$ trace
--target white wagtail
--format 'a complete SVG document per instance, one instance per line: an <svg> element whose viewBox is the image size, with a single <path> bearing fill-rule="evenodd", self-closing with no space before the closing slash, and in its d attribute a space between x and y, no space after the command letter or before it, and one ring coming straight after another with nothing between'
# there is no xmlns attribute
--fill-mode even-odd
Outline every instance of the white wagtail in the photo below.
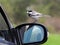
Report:
<svg viewBox="0 0 60 45"><path fill-rule="evenodd" d="M33 10L28 10L27 12L28 16L34 19L38 19L43 16L42 14L37 12Z"/></svg>

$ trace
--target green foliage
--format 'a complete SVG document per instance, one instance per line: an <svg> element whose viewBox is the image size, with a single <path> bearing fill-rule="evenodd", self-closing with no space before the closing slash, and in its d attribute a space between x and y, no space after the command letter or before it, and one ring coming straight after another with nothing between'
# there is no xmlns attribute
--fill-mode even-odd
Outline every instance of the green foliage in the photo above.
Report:
<svg viewBox="0 0 60 45"><path fill-rule="evenodd" d="M44 14L49 14L51 6L52 6L52 4L49 4L45 5L37 6L37 11L38 11Z"/></svg>
<svg viewBox="0 0 60 45"><path fill-rule="evenodd" d="M48 39L46 43L42 45L60 45L60 34L50 34Z"/></svg>

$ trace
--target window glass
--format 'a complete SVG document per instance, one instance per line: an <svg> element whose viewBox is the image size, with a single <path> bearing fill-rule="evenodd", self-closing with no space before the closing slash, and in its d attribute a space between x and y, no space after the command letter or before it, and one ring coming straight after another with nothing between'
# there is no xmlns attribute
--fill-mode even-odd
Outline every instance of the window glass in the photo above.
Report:
<svg viewBox="0 0 60 45"><path fill-rule="evenodd" d="M0 12L0 30L8 30L8 28L6 23L1 14Z"/></svg>

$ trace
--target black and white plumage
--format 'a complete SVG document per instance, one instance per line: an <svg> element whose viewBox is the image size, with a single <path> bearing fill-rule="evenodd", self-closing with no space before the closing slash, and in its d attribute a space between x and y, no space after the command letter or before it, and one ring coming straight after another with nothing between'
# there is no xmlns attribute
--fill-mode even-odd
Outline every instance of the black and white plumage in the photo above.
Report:
<svg viewBox="0 0 60 45"><path fill-rule="evenodd" d="M37 20L38 19L43 16L42 14L37 12L33 10L28 10L27 12L28 16L32 18Z"/></svg>

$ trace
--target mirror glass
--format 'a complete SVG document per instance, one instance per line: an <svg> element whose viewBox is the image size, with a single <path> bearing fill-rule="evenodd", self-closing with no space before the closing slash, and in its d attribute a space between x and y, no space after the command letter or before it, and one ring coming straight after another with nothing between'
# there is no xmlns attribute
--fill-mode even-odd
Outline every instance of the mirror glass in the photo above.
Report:
<svg viewBox="0 0 60 45"><path fill-rule="evenodd" d="M21 37L22 38L22 41L24 45L24 43L35 43L35 42L41 42L44 39L44 30L43 27L39 26L39 25L27 25L22 27L21 29L22 31L20 33L22 34L23 33L24 33L23 36ZM23 29L23 30L22 29Z"/></svg>

